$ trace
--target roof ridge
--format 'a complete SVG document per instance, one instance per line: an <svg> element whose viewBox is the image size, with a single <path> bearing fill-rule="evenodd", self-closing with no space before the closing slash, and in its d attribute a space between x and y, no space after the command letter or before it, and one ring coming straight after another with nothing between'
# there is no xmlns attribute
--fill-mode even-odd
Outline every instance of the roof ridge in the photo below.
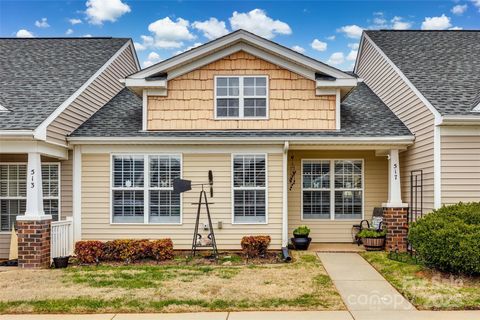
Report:
<svg viewBox="0 0 480 320"><path fill-rule="evenodd" d="M72 39L74 40L78 40L82 39L82 40L103 39L132 39L128 37L117 37L107 36L103 37L99 36L97 37L33 37L29 38L13 37L0 37L0 40L43 40L48 39L46 40L57 39L63 39L68 40Z"/></svg>

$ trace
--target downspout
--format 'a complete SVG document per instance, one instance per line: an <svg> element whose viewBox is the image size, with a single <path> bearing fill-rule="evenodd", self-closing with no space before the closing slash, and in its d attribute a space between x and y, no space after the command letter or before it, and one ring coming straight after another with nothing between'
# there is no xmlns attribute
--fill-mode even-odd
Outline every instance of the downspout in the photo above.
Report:
<svg viewBox="0 0 480 320"><path fill-rule="evenodd" d="M289 141L285 141L284 143L282 164L283 180L282 178L283 184L283 190L282 195L283 193L282 201L283 199L282 208L282 255L285 262L291 261L291 258L288 253L288 174L287 170L288 166L288 159Z"/></svg>

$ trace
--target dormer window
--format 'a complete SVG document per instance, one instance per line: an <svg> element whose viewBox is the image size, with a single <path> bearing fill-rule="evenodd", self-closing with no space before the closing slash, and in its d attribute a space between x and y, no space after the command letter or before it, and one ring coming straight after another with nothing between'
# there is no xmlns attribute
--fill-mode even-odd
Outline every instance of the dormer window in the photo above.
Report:
<svg viewBox="0 0 480 320"><path fill-rule="evenodd" d="M215 76L215 117L218 119L266 119L268 112L268 80L267 76Z"/></svg>

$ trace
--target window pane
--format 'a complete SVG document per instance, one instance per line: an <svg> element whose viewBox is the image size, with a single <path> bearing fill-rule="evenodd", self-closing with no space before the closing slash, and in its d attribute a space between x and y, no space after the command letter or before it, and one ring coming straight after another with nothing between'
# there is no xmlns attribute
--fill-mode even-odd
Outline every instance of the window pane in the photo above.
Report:
<svg viewBox="0 0 480 320"><path fill-rule="evenodd" d="M245 87L249 86L253 87L255 84L255 78L251 77L245 77L244 80L244 85Z"/></svg>
<svg viewBox="0 0 480 320"><path fill-rule="evenodd" d="M227 96L227 93L228 91L226 87L218 87L217 90L217 96Z"/></svg>
<svg viewBox="0 0 480 320"><path fill-rule="evenodd" d="M303 219L330 219L330 191L303 191Z"/></svg>
<svg viewBox="0 0 480 320"><path fill-rule="evenodd" d="M114 187L130 188L137 187L143 187L144 183L143 179L144 175L144 160L143 156L113 156L113 177Z"/></svg>
<svg viewBox="0 0 480 320"><path fill-rule="evenodd" d="M144 191L120 190L113 190L113 223L142 223L144 220Z"/></svg>
<svg viewBox="0 0 480 320"><path fill-rule="evenodd" d="M335 188L350 189L362 189L362 162L360 161L340 160L335 162Z"/></svg>
<svg viewBox="0 0 480 320"><path fill-rule="evenodd" d="M227 99L221 98L222 99L217 99L217 116L222 117L238 117L239 115L239 99L230 99L232 98Z"/></svg>
<svg viewBox="0 0 480 320"><path fill-rule="evenodd" d="M50 215L52 216L52 220L54 221L58 221L59 218L58 213L59 213L58 200L56 199L45 199L43 200L44 210L45 214Z"/></svg>
<svg viewBox="0 0 480 320"><path fill-rule="evenodd" d="M59 184L58 177L59 179L58 172L58 165L54 164L42 164L42 189L44 197L58 197L58 190Z"/></svg>
<svg viewBox="0 0 480 320"><path fill-rule="evenodd" d="M244 109L244 113L245 117L265 117L266 115L266 99L264 98L245 98L244 101L245 108Z"/></svg>
<svg viewBox="0 0 480 320"><path fill-rule="evenodd" d="M266 85L266 78L264 77L257 77L256 79L255 77L256 85L256 86L261 87L261 86L265 87Z"/></svg>
<svg viewBox="0 0 480 320"><path fill-rule="evenodd" d="M330 161L304 161L303 166L303 188L308 189L328 189L330 186Z"/></svg>
<svg viewBox="0 0 480 320"><path fill-rule="evenodd" d="M335 219L360 219L362 215L362 191L335 191Z"/></svg>
<svg viewBox="0 0 480 320"><path fill-rule="evenodd" d="M180 178L180 162L179 157L173 156L163 155L158 156L149 156L150 170L150 187L168 188L172 187L172 181L176 178Z"/></svg>
<svg viewBox="0 0 480 320"><path fill-rule="evenodd" d="M234 190L234 221L242 223L262 223L266 222L265 199L265 190Z"/></svg>
<svg viewBox="0 0 480 320"><path fill-rule="evenodd" d="M254 155L250 156L246 155L244 156L235 156L234 161L234 187L265 187L266 183L265 178L265 164L266 166L265 156L261 155Z"/></svg>
<svg viewBox="0 0 480 320"><path fill-rule="evenodd" d="M26 208L26 200L6 200L2 199L0 202L0 223L1 231L11 231L12 226L16 226L16 216L20 215L24 215Z"/></svg>
<svg viewBox="0 0 480 320"><path fill-rule="evenodd" d="M172 191L167 191L151 190L150 193L150 216L149 221L153 223L180 223L180 194L173 193Z"/></svg>
<svg viewBox="0 0 480 320"><path fill-rule="evenodd" d="M217 80L217 86L227 86L228 82L227 83L227 78L225 77L218 77Z"/></svg>

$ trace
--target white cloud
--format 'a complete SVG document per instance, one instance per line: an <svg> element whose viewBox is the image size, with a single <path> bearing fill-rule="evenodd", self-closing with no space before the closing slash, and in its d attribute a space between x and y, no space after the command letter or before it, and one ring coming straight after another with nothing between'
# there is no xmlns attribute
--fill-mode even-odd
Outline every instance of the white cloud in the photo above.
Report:
<svg viewBox="0 0 480 320"><path fill-rule="evenodd" d="M30 38L34 37L33 33L25 29L21 29L17 31L16 36L18 38Z"/></svg>
<svg viewBox="0 0 480 320"><path fill-rule="evenodd" d="M143 67L145 68L150 66L160 61L161 59L160 55L158 53L154 52L150 52L147 57L147 60L143 62Z"/></svg>
<svg viewBox="0 0 480 320"><path fill-rule="evenodd" d="M362 28L357 25L346 25L348 26L344 26L337 30L339 32L340 32L344 33L347 37L352 38L360 38L362 34L363 28Z"/></svg>
<svg viewBox="0 0 480 320"><path fill-rule="evenodd" d="M67 29L65 33L66 35L70 35L74 33L74 30L70 28L68 29Z"/></svg>
<svg viewBox="0 0 480 320"><path fill-rule="evenodd" d="M89 38L93 36L90 34L85 34L81 37L84 37Z"/></svg>
<svg viewBox="0 0 480 320"><path fill-rule="evenodd" d="M336 39L336 36L335 35L331 35L331 36L326 37L326 39L332 41Z"/></svg>
<svg viewBox="0 0 480 320"><path fill-rule="evenodd" d="M311 42L311 47L315 50L322 52L326 50L327 48L327 43L325 42L323 42L317 39L314 39L312 43Z"/></svg>
<svg viewBox="0 0 480 320"><path fill-rule="evenodd" d="M36 20L35 22L35 26L39 28L47 28L51 26L48 23L47 18L41 18L40 20Z"/></svg>
<svg viewBox="0 0 480 320"><path fill-rule="evenodd" d="M177 55L190 50L199 46L203 44L199 42L195 43L193 45L189 46L182 50L179 50L175 52L175 55Z"/></svg>
<svg viewBox="0 0 480 320"><path fill-rule="evenodd" d="M449 28L452 26L449 17L445 16L445 14L440 15L442 16L436 17L425 17L425 19L422 23L421 29L424 30L444 30Z"/></svg>
<svg viewBox="0 0 480 320"><path fill-rule="evenodd" d="M183 46L183 41L187 40L191 40L196 39L194 35L190 33L189 29L188 29L190 25L189 21L181 18L177 18L176 21L172 21L169 17L165 17L167 18L160 19L152 23L148 26L148 30L153 33L154 37L146 36L141 36L144 41L144 45L151 46L159 48L179 48Z"/></svg>
<svg viewBox="0 0 480 320"><path fill-rule="evenodd" d="M146 48L146 46L138 42L134 42L134 46L137 52L138 51L144 51Z"/></svg>
<svg viewBox="0 0 480 320"><path fill-rule="evenodd" d="M480 13L480 0L471 0L471 1L474 5L474 7L475 5L478 9Z"/></svg>
<svg viewBox="0 0 480 320"><path fill-rule="evenodd" d="M345 59L343 52L336 52L332 54L328 60L327 63L333 65L338 65L344 63Z"/></svg>
<svg viewBox="0 0 480 320"><path fill-rule="evenodd" d="M290 26L286 23L279 20L274 20L266 15L265 11L261 9L255 9L247 13L240 13L236 11L232 13L234 14L229 19L231 26L232 30L243 29L265 38L270 39L274 38L278 34L288 35L292 33Z"/></svg>
<svg viewBox="0 0 480 320"><path fill-rule="evenodd" d="M295 51L303 54L305 51L306 50L302 47L297 45L294 45L291 49Z"/></svg>
<svg viewBox="0 0 480 320"><path fill-rule="evenodd" d="M358 50L351 50L348 55L347 54L346 60L351 61L355 61L358 53Z"/></svg>
<svg viewBox="0 0 480 320"><path fill-rule="evenodd" d="M467 4L462 5L458 4L459 5L455 5L451 10L452 13L456 15L461 15L466 11L468 7Z"/></svg>
<svg viewBox="0 0 480 320"><path fill-rule="evenodd" d="M74 18L72 18L68 20L70 24L74 25L81 24L82 22L82 20Z"/></svg>
<svg viewBox="0 0 480 320"><path fill-rule="evenodd" d="M456 27L449 28L448 30L463 30L463 28L458 26L454 26Z"/></svg>
<svg viewBox="0 0 480 320"><path fill-rule="evenodd" d="M202 31L203 34L207 39L212 40L228 34L228 29L227 29L224 21L220 21L213 17L209 18L211 19L202 22L200 21L196 21L192 23L192 27L198 30Z"/></svg>
<svg viewBox="0 0 480 320"><path fill-rule="evenodd" d="M359 46L359 45L358 41L357 43L350 43L349 42L348 47L353 50L358 50Z"/></svg>
<svg viewBox="0 0 480 320"><path fill-rule="evenodd" d="M122 0L88 0L86 3L87 8L85 13L90 24L100 25L107 21L114 22L120 17L126 13L131 12L130 6L122 2Z"/></svg>
<svg viewBox="0 0 480 320"><path fill-rule="evenodd" d="M395 16L395 17L391 19L392 26L391 27L392 29L397 30L406 30L411 28L412 27L412 23L407 21L404 21L402 17L398 16Z"/></svg>

